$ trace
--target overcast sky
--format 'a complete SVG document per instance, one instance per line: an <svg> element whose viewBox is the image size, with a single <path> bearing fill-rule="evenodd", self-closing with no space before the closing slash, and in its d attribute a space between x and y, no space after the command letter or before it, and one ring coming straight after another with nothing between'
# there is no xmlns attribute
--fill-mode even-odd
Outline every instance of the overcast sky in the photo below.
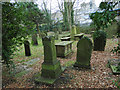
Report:
<svg viewBox="0 0 120 90"><path fill-rule="evenodd" d="M51 3L51 10L52 10L52 13L58 10L59 10L59 7L58 7L58 1L60 2L64 0L47 0L48 1L44 0L45 1L47 2L47 8L50 9L50 3ZM80 3L85 2L85 3L90 2L90 0L76 0L76 2L74 6L77 6L78 5L79 8ZM37 3L38 4L40 9L41 9L41 4L42 4L43 0L38 0ZM103 0L94 0L96 5L98 7L101 1ZM78 5L79 4L79 5ZM42 6L43 6L43 5Z"/></svg>

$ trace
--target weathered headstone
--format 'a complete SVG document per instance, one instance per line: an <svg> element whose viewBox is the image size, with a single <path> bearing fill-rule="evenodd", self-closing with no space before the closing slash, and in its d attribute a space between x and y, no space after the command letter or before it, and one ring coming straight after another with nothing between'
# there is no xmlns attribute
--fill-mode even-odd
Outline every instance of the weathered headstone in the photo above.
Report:
<svg viewBox="0 0 120 90"><path fill-rule="evenodd" d="M60 62L61 61L57 60L56 55L56 50L55 46L54 37L52 36L47 36L42 38L44 49L44 62L42 64L41 77L35 80L38 82L46 83L49 84L53 84L57 78L61 75L62 71L61 67Z"/></svg>
<svg viewBox="0 0 120 90"><path fill-rule="evenodd" d="M37 33L36 33L32 35L32 44L34 45L38 45L37 37Z"/></svg>
<svg viewBox="0 0 120 90"><path fill-rule="evenodd" d="M77 59L74 65L75 67L82 68L90 68L90 62L92 50L92 41L87 37L83 37L78 41L77 46L77 55L76 59Z"/></svg>
<svg viewBox="0 0 120 90"><path fill-rule="evenodd" d="M74 35L77 34L76 30L76 26L74 25L72 26L71 35L71 39L73 40L74 39Z"/></svg>
<svg viewBox="0 0 120 90"><path fill-rule="evenodd" d="M31 56L30 45L29 41L24 41L25 54L25 56Z"/></svg>
<svg viewBox="0 0 120 90"><path fill-rule="evenodd" d="M76 33L79 34L80 34L80 27L78 25L76 28Z"/></svg>

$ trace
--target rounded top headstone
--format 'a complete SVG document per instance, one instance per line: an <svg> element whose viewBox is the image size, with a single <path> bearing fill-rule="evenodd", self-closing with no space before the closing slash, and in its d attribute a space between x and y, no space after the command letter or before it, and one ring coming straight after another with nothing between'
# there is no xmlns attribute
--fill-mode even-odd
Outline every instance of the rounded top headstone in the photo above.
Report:
<svg viewBox="0 0 120 90"><path fill-rule="evenodd" d="M90 38L89 40L89 38L85 36L81 38L78 42L78 44L82 41L83 41L87 40L90 44L92 47L92 42ZM78 48L78 45L77 46Z"/></svg>
<svg viewBox="0 0 120 90"><path fill-rule="evenodd" d="M49 41L54 40L54 36L45 36L41 39L44 41Z"/></svg>

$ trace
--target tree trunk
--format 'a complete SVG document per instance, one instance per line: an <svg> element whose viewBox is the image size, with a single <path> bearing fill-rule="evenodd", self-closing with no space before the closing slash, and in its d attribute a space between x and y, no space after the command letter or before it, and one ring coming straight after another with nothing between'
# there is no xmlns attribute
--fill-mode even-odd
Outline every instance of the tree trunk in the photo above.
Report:
<svg viewBox="0 0 120 90"><path fill-rule="evenodd" d="M36 23L36 28L39 35L40 38L41 36L41 32L40 32L38 23Z"/></svg>
<svg viewBox="0 0 120 90"><path fill-rule="evenodd" d="M71 17L72 6L72 2L68 2L67 7L67 11L68 19L69 25L68 23L69 29L70 33L71 32L72 26L71 27L72 23L71 20L72 22Z"/></svg>
<svg viewBox="0 0 120 90"><path fill-rule="evenodd" d="M31 56L30 46L29 41L24 41L25 54L25 56Z"/></svg>
<svg viewBox="0 0 120 90"><path fill-rule="evenodd" d="M118 37L118 43L120 46L120 37ZM120 61L120 53L118 51L118 58Z"/></svg>
<svg viewBox="0 0 120 90"><path fill-rule="evenodd" d="M36 33L32 35L32 44L34 45L38 45L37 37L37 33Z"/></svg>

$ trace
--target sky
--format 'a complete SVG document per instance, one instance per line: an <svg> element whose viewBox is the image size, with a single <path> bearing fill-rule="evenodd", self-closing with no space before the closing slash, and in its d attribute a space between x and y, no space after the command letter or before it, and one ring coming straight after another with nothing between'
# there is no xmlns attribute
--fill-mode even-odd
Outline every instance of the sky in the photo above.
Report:
<svg viewBox="0 0 120 90"><path fill-rule="evenodd" d="M44 0L45 1L47 2L47 8L50 9L50 2L51 4L51 9L52 13L57 11L58 9L59 11L58 2L59 1L60 2L64 0L48 0L50 1L46 0L48 1ZM75 6L79 7L80 3L85 2L86 3L91 1L89 0L76 0L76 2L74 6ZM40 7L44 5L41 5L43 1L43 0L38 0L37 3L40 9L43 9ZM98 7L100 3L102 0L94 0L97 7ZM79 2L79 6L78 4ZM72 1L73 1L74 0L72 0Z"/></svg>
<svg viewBox="0 0 120 90"><path fill-rule="evenodd" d="M47 4L47 7L50 11L50 3L51 5L51 9L52 13L56 12L58 9L59 11L58 2L59 1L60 4L62 1L65 1L63 0L44 0ZM90 0L76 0L74 7L75 6L79 8L81 3L85 2L86 3L90 2ZM37 0L36 1L36 3L37 3L39 8L42 9L43 5L42 2L43 4L43 0ZM96 6L98 7L100 3L102 0L92 0L95 1ZM14 2L14 0L11 0L11 2ZM30 1L34 1L36 0L29 0ZM26 1L24 0L22 0L24 1ZM26 0L27 2L28 0ZM73 1L74 0L72 0L72 1Z"/></svg>

